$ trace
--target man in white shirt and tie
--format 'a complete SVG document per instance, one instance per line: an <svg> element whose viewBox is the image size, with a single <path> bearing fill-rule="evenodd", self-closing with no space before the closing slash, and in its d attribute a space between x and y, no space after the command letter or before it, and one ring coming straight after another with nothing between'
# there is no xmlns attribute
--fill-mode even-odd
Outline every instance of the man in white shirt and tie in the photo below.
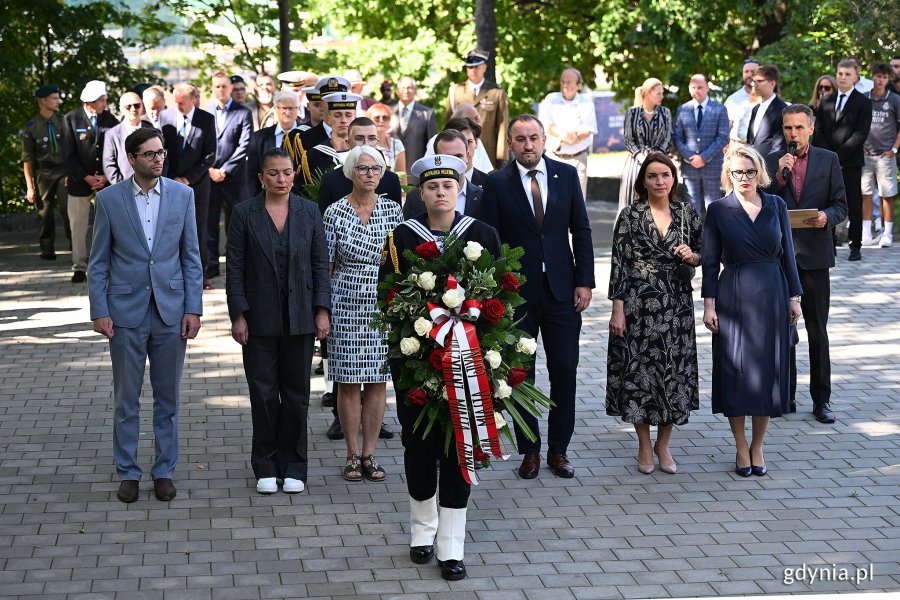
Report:
<svg viewBox="0 0 900 600"><path fill-rule="evenodd" d="M425 156L428 140L437 133L435 112L433 108L426 106L415 101L417 90L417 84L413 78L405 76L399 79L396 87L397 95L399 100L393 111L391 122L391 134L402 142L406 153L406 164L410 165ZM407 177L410 184L417 184L416 179L408 174Z"/></svg>

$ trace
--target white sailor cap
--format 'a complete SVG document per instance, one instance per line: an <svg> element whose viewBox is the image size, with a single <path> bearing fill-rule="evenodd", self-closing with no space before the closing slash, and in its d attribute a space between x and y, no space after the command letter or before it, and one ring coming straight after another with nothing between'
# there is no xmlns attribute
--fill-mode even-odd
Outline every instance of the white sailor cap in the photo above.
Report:
<svg viewBox="0 0 900 600"><path fill-rule="evenodd" d="M311 85L318 80L318 76L312 72L304 71L288 71L277 74L276 78L283 83L293 86L304 85Z"/></svg>
<svg viewBox="0 0 900 600"><path fill-rule="evenodd" d="M318 90L315 86L309 86L305 87L301 90L305 95L309 102L318 102L322 100L322 96Z"/></svg>
<svg viewBox="0 0 900 600"><path fill-rule="evenodd" d="M420 184L432 179L449 178L457 180L465 173L467 166L464 161L454 156L442 154L437 154L417 160L410 169L410 172L413 176L418 178Z"/></svg>
<svg viewBox="0 0 900 600"><path fill-rule="evenodd" d="M82 102L93 102L104 96L108 96L106 85L103 81L97 80L92 80L87 83L81 93L80 98Z"/></svg>
<svg viewBox="0 0 900 600"><path fill-rule="evenodd" d="M340 92L336 93L322 94L321 100L327 103L329 110L356 110L357 104L362 98L360 95L347 92Z"/></svg>
<svg viewBox="0 0 900 600"><path fill-rule="evenodd" d="M316 81L315 86L317 89L323 96L327 94L341 92L349 92L351 87L350 83L346 78L338 76L326 76Z"/></svg>

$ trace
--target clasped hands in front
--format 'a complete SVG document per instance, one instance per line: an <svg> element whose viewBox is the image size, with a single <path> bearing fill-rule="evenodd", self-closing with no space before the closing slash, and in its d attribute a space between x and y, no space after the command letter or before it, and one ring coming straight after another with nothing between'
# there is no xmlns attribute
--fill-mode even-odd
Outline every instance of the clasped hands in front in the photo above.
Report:
<svg viewBox="0 0 900 600"><path fill-rule="evenodd" d="M232 324L231 333L233 339L242 346L247 344L249 337L249 329L246 319L242 312L234 320ZM325 339L328 335L330 331L330 322L328 310L321 308L317 310L314 321L315 323L315 330L316 339L321 340Z"/></svg>

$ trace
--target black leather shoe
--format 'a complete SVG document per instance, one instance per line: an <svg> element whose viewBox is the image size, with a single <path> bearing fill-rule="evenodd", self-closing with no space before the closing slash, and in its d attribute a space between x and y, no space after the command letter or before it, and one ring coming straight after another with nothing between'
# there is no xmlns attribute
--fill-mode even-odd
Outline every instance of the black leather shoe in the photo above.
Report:
<svg viewBox="0 0 900 600"><path fill-rule="evenodd" d="M42 253L39 257L43 260L50 261L54 261L58 258L57 257L55 253Z"/></svg>
<svg viewBox="0 0 900 600"><path fill-rule="evenodd" d="M540 457L539 453L527 453L523 458L523 460L519 468L519 476L523 479L532 479L538 477L540 466Z"/></svg>
<svg viewBox="0 0 900 600"><path fill-rule="evenodd" d="M322 394L321 399L322 406L332 408L335 406L335 401L334 396L331 392L327 392Z"/></svg>
<svg viewBox="0 0 900 600"><path fill-rule="evenodd" d="M761 466L751 465L751 474L755 476L763 476L767 474L767 467L764 465Z"/></svg>
<svg viewBox="0 0 900 600"><path fill-rule="evenodd" d="M434 551L433 546L429 545L427 546L422 546L410 547L409 553L411 561L417 564L424 564L429 562L434 555Z"/></svg>
<svg viewBox="0 0 900 600"><path fill-rule="evenodd" d="M117 498L122 502L127 503L132 503L138 500L139 494L139 482L136 480L122 480L116 494Z"/></svg>
<svg viewBox="0 0 900 600"><path fill-rule="evenodd" d="M162 478L154 480L154 494L157 500L167 502L173 500L176 496L177 492L171 478Z"/></svg>
<svg viewBox="0 0 900 600"><path fill-rule="evenodd" d="M344 438L344 433L343 433L341 424L338 418L335 418L332 424L329 428L326 433L326 437L331 440L339 440Z"/></svg>
<svg viewBox="0 0 900 600"><path fill-rule="evenodd" d="M851 248L849 253L848 260L851 261L861 261L861 252L859 248Z"/></svg>
<svg viewBox="0 0 900 600"><path fill-rule="evenodd" d="M318 366L314 369L314 374L319 375L324 375L324 364L320 362Z"/></svg>
<svg viewBox="0 0 900 600"><path fill-rule="evenodd" d="M443 579L452 581L464 579L466 576L466 569L463 561L449 560L445 561L438 561L441 568L441 575Z"/></svg>
<svg viewBox="0 0 900 600"><path fill-rule="evenodd" d="M220 267L217 266L208 268L205 272L205 279L212 279L220 276L221 272L220 271Z"/></svg>
<svg viewBox="0 0 900 600"><path fill-rule="evenodd" d="M797 411L797 406L796 402L792 400L789 405L789 413L796 413Z"/></svg>
<svg viewBox="0 0 900 600"><path fill-rule="evenodd" d="M75 271L71 278L71 283L83 283L87 280L85 271Z"/></svg>
<svg viewBox="0 0 900 600"><path fill-rule="evenodd" d="M389 429L385 423L382 423L379 433L379 439L393 439L395 433Z"/></svg>
<svg viewBox="0 0 900 600"><path fill-rule="evenodd" d="M816 419L821 423L830 424L835 422L835 415L831 408L829 403L824 403L814 407L813 413Z"/></svg>

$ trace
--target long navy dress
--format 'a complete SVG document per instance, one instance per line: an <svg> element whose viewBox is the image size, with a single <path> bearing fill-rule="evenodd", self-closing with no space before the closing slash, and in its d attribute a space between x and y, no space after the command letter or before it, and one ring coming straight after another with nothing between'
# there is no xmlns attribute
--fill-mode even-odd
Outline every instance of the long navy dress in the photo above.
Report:
<svg viewBox="0 0 900 600"><path fill-rule="evenodd" d="M762 208L753 222L733 193L708 206L701 243L702 281L702 296L716 298L715 307L719 322L719 333L713 336L712 411L727 416L779 416L788 411L790 376L789 348L790 344L789 298L802 293L794 256L794 251L786 205L780 197L762 193Z"/></svg>

